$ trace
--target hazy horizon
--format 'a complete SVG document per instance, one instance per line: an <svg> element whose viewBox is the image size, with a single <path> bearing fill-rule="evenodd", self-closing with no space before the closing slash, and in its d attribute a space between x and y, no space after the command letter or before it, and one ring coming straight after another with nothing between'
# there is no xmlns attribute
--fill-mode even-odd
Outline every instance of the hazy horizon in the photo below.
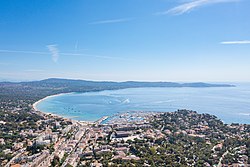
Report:
<svg viewBox="0 0 250 167"><path fill-rule="evenodd" d="M53 78L49 78L33 79L27 80L29 79L1 79L0 77L0 82L11 82L15 83L22 82L27 82L40 81L50 79L58 79L75 80L89 81L98 82L165 82L182 83L203 83L220 84L249 84L250 82L246 81L241 82L233 81L178 81L160 80L93 80L89 79L75 78L65 78L55 77Z"/></svg>

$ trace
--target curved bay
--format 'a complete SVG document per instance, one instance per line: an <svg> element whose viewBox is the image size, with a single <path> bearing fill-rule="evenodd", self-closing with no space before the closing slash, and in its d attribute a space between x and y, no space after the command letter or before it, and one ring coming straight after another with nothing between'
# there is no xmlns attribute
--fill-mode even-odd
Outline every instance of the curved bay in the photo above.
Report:
<svg viewBox="0 0 250 167"><path fill-rule="evenodd" d="M123 112L132 110L157 111L174 111L178 109L187 109L194 110L200 113L207 113L215 115L226 123L238 122L236 123L250 123L250 84L237 84L238 85L235 87L205 88L133 88L117 90L108 90L99 92L77 93L65 94L58 96L48 98L38 104L37 107L40 111L52 113L77 120L93 121L107 115L111 116L118 112Z"/></svg>

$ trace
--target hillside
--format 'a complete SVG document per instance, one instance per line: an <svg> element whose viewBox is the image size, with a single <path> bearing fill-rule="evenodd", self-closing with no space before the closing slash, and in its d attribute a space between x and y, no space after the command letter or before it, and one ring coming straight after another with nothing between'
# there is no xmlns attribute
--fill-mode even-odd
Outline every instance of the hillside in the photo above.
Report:
<svg viewBox="0 0 250 167"><path fill-rule="evenodd" d="M20 82L0 82L0 99L21 99L36 100L44 97L49 95L61 93L76 92L80 92L99 91L104 90L121 89L127 88L150 87L231 87L234 85L224 84L213 84L197 82L198 83L186 83L164 82L134 82L136 81L118 82L97 81L75 80L67 79L49 78L51 79L40 80L42 81Z"/></svg>

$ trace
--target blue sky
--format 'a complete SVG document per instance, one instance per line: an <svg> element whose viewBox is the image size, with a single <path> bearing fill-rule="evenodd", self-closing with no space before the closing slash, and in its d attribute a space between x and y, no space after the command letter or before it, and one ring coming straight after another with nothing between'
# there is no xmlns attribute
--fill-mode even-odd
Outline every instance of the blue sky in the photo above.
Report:
<svg viewBox="0 0 250 167"><path fill-rule="evenodd" d="M155 81L177 81L192 82L196 81L215 82L226 82L231 81L250 82L250 0L118 0L21 0L14 0L8 1L0 0L0 80L38 80L52 77L84 79L89 80L108 80L119 81L132 80Z"/></svg>

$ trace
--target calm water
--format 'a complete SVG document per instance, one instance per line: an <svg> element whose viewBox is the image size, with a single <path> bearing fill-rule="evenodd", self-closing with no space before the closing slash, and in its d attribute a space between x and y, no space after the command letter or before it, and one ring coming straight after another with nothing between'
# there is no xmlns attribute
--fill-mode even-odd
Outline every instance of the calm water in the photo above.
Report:
<svg viewBox="0 0 250 167"><path fill-rule="evenodd" d="M49 98L38 104L37 108L42 111L56 114L77 120L82 120L93 121L107 115L113 115L118 112L122 112L132 110L159 111L174 111L178 109L187 109L194 110L200 113L209 113L217 116L226 123L238 122L236 123L246 123L250 124L250 84L237 84L237 87L221 88L134 88L118 90L110 90L98 92L78 93L67 94Z"/></svg>

